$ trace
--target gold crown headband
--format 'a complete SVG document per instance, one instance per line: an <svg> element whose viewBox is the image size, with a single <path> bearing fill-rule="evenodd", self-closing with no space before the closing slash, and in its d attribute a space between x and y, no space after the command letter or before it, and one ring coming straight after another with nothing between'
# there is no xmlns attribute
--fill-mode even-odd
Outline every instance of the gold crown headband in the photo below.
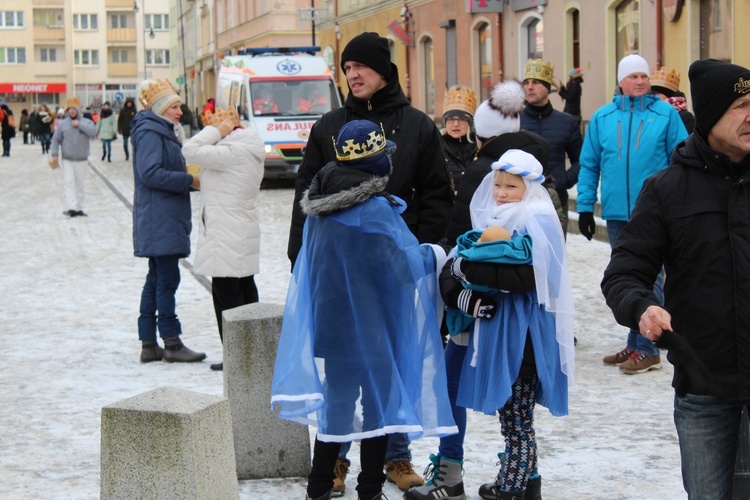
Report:
<svg viewBox="0 0 750 500"><path fill-rule="evenodd" d="M524 79L534 79L545 82L551 85L553 84L554 68L549 61L545 64L540 58L533 62L530 58L527 62L525 70Z"/></svg>
<svg viewBox="0 0 750 500"><path fill-rule="evenodd" d="M204 125L211 125L215 126L226 120L231 120L236 125L238 125L240 121L239 115L236 109L230 105L223 110L217 107L213 113L208 112L204 114L203 119Z"/></svg>
<svg viewBox="0 0 750 500"><path fill-rule="evenodd" d="M342 154L339 154L335 137L332 137L334 149L336 153L337 160L345 162L363 159L376 155L385 150L386 145L385 133L381 122L380 126L382 134L375 131L370 132L369 136L366 142L362 143L355 143L353 139L346 140Z"/></svg>
<svg viewBox="0 0 750 500"><path fill-rule="evenodd" d="M173 94L177 94L174 88L171 84L168 79L157 79L154 83L150 83L146 89L142 90L140 100L145 109L150 109L160 98Z"/></svg>
<svg viewBox="0 0 750 500"><path fill-rule="evenodd" d="M73 107L81 107L81 105L80 100L76 97L72 97L74 98L69 98L66 103L66 108Z"/></svg>
<svg viewBox="0 0 750 500"><path fill-rule="evenodd" d="M679 90L680 74L673 69L668 72L666 67L662 66L661 68L654 67L651 71L650 80L650 84L653 86L663 87L671 90L675 92Z"/></svg>
<svg viewBox="0 0 750 500"><path fill-rule="evenodd" d="M443 114L447 111L456 110L463 111L473 116L476 109L476 95L474 91L462 86L451 86L446 92L444 97Z"/></svg>

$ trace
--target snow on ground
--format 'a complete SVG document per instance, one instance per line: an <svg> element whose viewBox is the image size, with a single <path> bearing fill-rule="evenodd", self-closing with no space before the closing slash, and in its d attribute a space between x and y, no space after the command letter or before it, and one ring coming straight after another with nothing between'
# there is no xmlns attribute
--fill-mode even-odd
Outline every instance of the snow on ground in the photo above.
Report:
<svg viewBox="0 0 750 500"><path fill-rule="evenodd" d="M132 201L132 167L124 158L120 142L114 143L114 163L98 162L99 142L92 140L92 164L110 181L107 185L93 168L87 177L85 210L90 217L70 219L63 216L62 172L50 170L37 145L23 145L15 138L11 158L1 158L0 212L2 216L0 338L2 408L0 414L0 498L27 499L94 499L99 497L100 414L103 406L165 385L222 396L222 374L210 371L207 364L221 360L221 351L210 294L185 267L177 297L178 313L184 328L183 340L190 348L208 352L208 361L196 364L138 363L140 349L136 329L139 297L146 271L146 260L133 257L131 212L111 187ZM577 388L570 396L570 416L555 419L544 407L536 407L536 425L544 499L685 499L681 482L679 452L672 417L671 366L663 360L664 370L629 377L601 363L601 357L625 346L626 330L615 323L598 288L609 254L609 245L571 234L567 243L576 306ZM259 208L262 223L261 274L256 278L263 302L283 304L289 275L286 247L293 194L291 188L275 186L260 193ZM477 499L478 486L493 479L502 442L497 418L470 412L467 432L464 482L470 499ZM239 491L240 499L305 499L305 478L241 481ZM412 443L413 462L419 473L429 463L428 455L437 451L437 439L425 438ZM354 498L359 459L356 443L348 457L353 461L346 498ZM386 484L385 493L392 500L402 496L393 484Z"/></svg>

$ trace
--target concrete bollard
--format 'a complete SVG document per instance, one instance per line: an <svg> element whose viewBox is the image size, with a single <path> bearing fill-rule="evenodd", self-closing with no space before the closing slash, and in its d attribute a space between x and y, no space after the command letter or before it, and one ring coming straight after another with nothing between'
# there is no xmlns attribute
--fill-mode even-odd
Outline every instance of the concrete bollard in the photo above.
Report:
<svg viewBox="0 0 750 500"><path fill-rule="evenodd" d="M229 403L225 398L169 387L162 387L103 407L101 417L101 464L100 496L101 500L118 499L191 499L200 500L208 498L234 500L238 499L238 482L234 467L235 461Z"/></svg>
<svg viewBox="0 0 750 500"><path fill-rule="evenodd" d="M238 478L242 480L251 479L293 477L305 477L309 474L311 457L309 427L279 419L270 406L271 385L284 308L273 304L256 303L228 310L223 312L224 352L224 394L228 398L231 410Z"/></svg>

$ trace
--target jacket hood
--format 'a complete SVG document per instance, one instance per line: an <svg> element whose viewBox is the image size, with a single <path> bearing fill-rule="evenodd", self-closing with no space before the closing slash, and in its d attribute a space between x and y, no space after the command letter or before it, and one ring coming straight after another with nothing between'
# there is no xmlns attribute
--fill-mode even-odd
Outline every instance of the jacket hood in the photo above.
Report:
<svg viewBox="0 0 750 500"><path fill-rule="evenodd" d="M617 108L623 111L628 111L632 103L633 108L641 112L651 105L656 102L661 102L660 98L652 94L646 94L641 96L635 97L623 95L615 95L612 100Z"/></svg>
<svg viewBox="0 0 750 500"><path fill-rule="evenodd" d="M741 162L737 163L731 162L727 156L723 153L713 150L701 136L697 134L691 134L686 140L677 145L670 158L670 164L678 163L691 168L696 168L700 170L707 170L718 175L725 176L735 176L746 171L750 166L750 155L746 156Z"/></svg>
<svg viewBox="0 0 750 500"><path fill-rule="evenodd" d="M397 67L391 63L392 69L392 73L391 78L387 81L386 86L376 92L369 101L355 97L350 89L347 97L345 101L345 106L361 114L365 114L369 111L367 103L371 104L372 108L380 112L388 109L406 105L411 105L400 86Z"/></svg>
<svg viewBox="0 0 750 500"><path fill-rule="evenodd" d="M377 195L383 195L391 199L384 191L388 180L387 176L381 177L354 169L342 167L335 162L331 162L318 172L313 179L310 188L304 193L300 204L303 212L307 215L325 215L344 210L364 202Z"/></svg>
<svg viewBox="0 0 750 500"><path fill-rule="evenodd" d="M524 131L506 133L495 137L482 144L482 148L478 151L477 156L486 156L496 161L506 152L511 149L520 149L532 155L546 168L549 162L550 150L548 143L540 136L534 133L523 130Z"/></svg>
<svg viewBox="0 0 750 500"><path fill-rule="evenodd" d="M179 143L175 134L174 128L168 121L149 110L143 110L135 114L131 123L131 137L135 144L145 133L156 133L168 139Z"/></svg>

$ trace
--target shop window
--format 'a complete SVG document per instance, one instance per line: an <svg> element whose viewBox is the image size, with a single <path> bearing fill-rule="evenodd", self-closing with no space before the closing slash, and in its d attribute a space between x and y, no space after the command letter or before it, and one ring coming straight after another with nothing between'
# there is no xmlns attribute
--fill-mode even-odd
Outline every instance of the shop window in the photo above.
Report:
<svg viewBox="0 0 750 500"><path fill-rule="evenodd" d="M433 51L433 43L431 38L427 37L422 40L421 44L421 58L423 62L422 87L424 98L424 111L428 114L434 114L435 110L434 58Z"/></svg>
<svg viewBox="0 0 750 500"><path fill-rule="evenodd" d="M544 59L543 30L543 21L539 18L532 18L525 27L526 37L526 59L536 60L537 59ZM525 60L521 62L525 64Z"/></svg>
<svg viewBox="0 0 750 500"><path fill-rule="evenodd" d="M631 54L640 52L640 19L639 0L625 0L617 6L615 10L616 16L616 49L617 61L621 60L624 56Z"/></svg>
<svg viewBox="0 0 750 500"><path fill-rule="evenodd" d="M730 18L731 10L731 4L730 0L701 0L700 5L700 59L713 58L731 63L732 29L732 23Z"/></svg>
<svg viewBox="0 0 750 500"><path fill-rule="evenodd" d="M480 102L488 99L493 84L492 79L492 35L489 23L483 23L477 26L476 31L478 53L479 82L480 96Z"/></svg>

